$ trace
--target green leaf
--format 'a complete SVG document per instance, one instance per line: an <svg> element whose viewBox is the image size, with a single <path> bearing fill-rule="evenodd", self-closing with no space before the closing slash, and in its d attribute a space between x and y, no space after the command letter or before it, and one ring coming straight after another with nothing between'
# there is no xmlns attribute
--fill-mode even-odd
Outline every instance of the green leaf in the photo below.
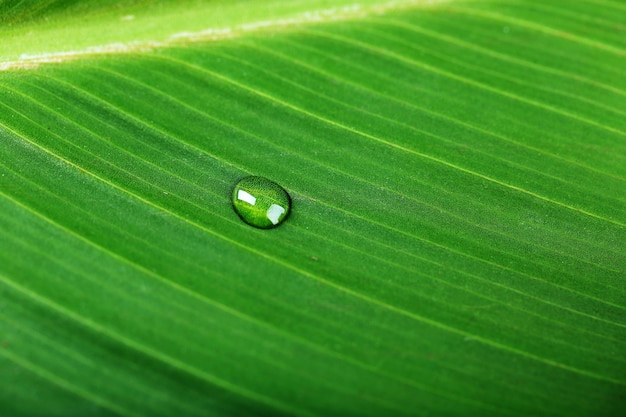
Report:
<svg viewBox="0 0 626 417"><path fill-rule="evenodd" d="M4 416L442 416L618 416L626 406L626 5L623 1L466 1L328 2L323 0L240 2L4 2L0 36L0 314L0 413ZM231 193L236 182L247 175L263 176L286 188L293 200L289 218L277 229L258 230L242 222L232 208Z"/></svg>

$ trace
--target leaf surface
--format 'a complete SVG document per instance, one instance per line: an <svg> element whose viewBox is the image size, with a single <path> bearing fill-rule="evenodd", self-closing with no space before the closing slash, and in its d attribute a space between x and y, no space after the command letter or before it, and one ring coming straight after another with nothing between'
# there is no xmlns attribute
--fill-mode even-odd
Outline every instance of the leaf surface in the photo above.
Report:
<svg viewBox="0 0 626 417"><path fill-rule="evenodd" d="M190 2L186 3L114 2L99 5L57 2L21 3L5 10L0 88L0 407L3 415L235 416L371 416L474 415L617 416L626 405L626 222L626 7L622 1L534 2L521 0L328 4L324 2ZM283 185L294 201L289 219L275 230L257 230L239 220L230 202L233 185L246 175L260 175ZM132 30L100 30L132 14ZM53 39L61 27L66 35L61 47ZM16 40L21 34L31 40L20 46Z"/></svg>

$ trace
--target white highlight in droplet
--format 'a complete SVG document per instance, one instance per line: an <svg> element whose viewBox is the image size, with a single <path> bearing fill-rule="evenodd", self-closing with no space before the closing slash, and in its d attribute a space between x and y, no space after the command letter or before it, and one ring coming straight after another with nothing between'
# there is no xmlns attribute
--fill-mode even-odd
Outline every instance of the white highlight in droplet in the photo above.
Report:
<svg viewBox="0 0 626 417"><path fill-rule="evenodd" d="M243 190L238 190L237 198L240 200L244 201L252 205L256 205L256 198L247 192Z"/></svg>
<svg viewBox="0 0 626 417"><path fill-rule="evenodd" d="M282 206L275 204L273 204L268 208L267 213L267 217L274 225L278 224L279 220L279 218L285 211L285 210Z"/></svg>

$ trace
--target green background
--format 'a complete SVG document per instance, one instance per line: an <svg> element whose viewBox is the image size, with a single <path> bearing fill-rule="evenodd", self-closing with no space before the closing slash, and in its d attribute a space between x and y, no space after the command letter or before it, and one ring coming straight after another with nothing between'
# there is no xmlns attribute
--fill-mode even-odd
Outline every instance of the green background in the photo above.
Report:
<svg viewBox="0 0 626 417"><path fill-rule="evenodd" d="M619 416L626 407L626 5L621 1L456 1L345 2L341 1L0 2L0 414L4 416L489 416ZM229 194L237 180L247 175L264 175L285 187L294 200L289 220L275 230L258 230L243 223L232 210Z"/></svg>

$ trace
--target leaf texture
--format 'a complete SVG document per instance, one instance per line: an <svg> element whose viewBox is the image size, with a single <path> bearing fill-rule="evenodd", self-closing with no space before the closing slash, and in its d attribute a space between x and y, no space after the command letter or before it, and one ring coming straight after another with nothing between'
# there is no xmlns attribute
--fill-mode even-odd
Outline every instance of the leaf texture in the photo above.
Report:
<svg viewBox="0 0 626 417"><path fill-rule="evenodd" d="M118 54L90 53L30 68L15 65L0 73L0 411L3 415L202 416L388 416L467 415L618 416L626 405L626 238L626 6L622 1L514 1L393 2L343 18L268 27L215 40L186 40ZM257 230L243 223L232 209L230 196L233 185L245 175L262 175L286 187L294 202L289 220L274 230ZM70 14L51 13L59 23Z"/></svg>

